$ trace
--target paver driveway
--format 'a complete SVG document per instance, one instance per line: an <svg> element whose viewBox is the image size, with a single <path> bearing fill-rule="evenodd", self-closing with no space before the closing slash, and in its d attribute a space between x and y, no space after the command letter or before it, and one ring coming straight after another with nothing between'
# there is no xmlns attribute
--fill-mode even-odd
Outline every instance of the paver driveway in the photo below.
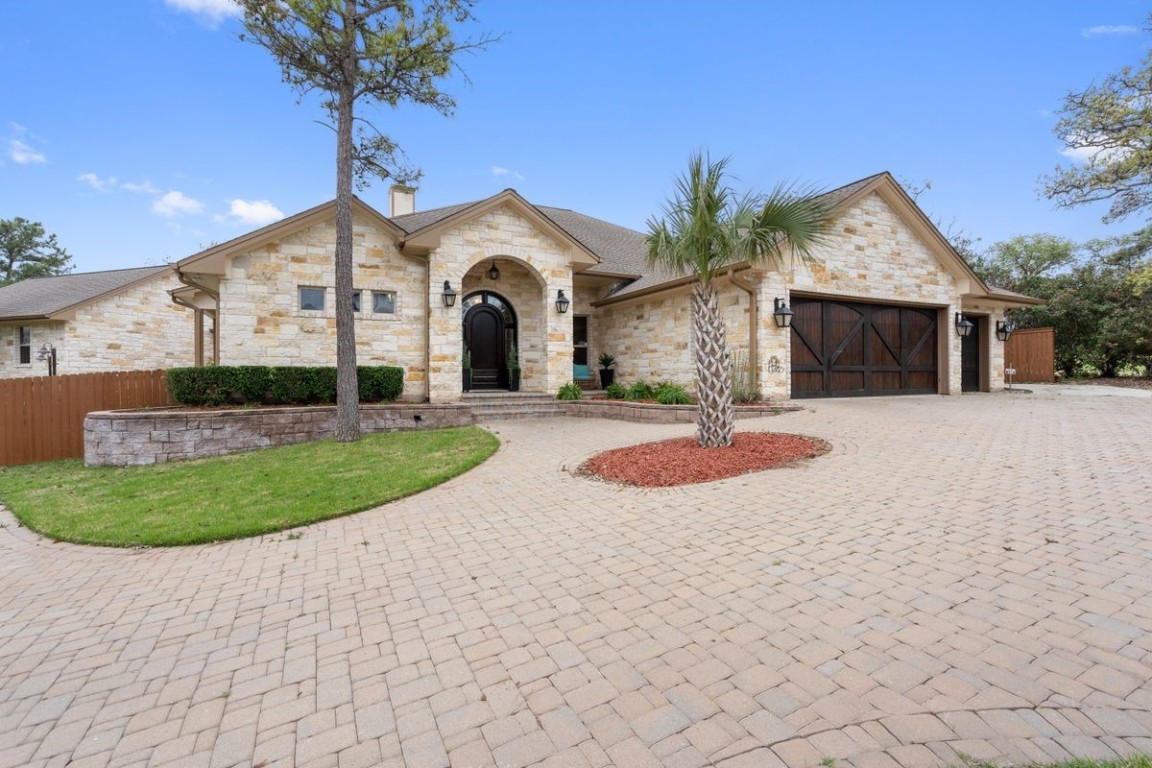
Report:
<svg viewBox="0 0 1152 768"><path fill-rule="evenodd" d="M0 538L0 766L520 766L525 765L816 766L824 757L857 766L934 765L966 755L1015 761L1152 751L1152 528L1150 524L1152 400L1002 394L815 402L806 411L740 425L822 435L835 451L807 465L695 487L646 491L599 484L566 472L597 449L691 432L690 428L568 419L497 423L504 447L487 465L419 497L287 535L182 550L125 552L52 544L8 525Z"/></svg>

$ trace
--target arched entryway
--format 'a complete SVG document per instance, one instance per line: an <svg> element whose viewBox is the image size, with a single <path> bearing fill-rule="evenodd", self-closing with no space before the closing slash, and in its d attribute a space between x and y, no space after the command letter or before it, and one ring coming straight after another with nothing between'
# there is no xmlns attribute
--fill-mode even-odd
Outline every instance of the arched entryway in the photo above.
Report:
<svg viewBox="0 0 1152 768"><path fill-rule="evenodd" d="M463 334L465 347L469 352L472 371L472 389L509 389L508 363L510 351L517 343L517 324L515 312L507 299L491 291L484 290L471 293L463 300Z"/></svg>

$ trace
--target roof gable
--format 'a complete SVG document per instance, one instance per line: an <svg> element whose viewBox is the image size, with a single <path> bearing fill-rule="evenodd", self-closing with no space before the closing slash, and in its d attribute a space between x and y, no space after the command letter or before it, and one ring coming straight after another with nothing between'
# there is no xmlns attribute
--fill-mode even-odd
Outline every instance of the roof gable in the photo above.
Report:
<svg viewBox="0 0 1152 768"><path fill-rule="evenodd" d="M0 321L65 319L69 314L85 305L128 289L173 269L171 265L72 274L28 279L0 288Z"/></svg>
<svg viewBox="0 0 1152 768"><path fill-rule="evenodd" d="M507 189L497 194L474 203L440 209L422 214L411 214L397 218L401 226L412 227L401 245L404 251L426 253L438 247L444 233L464 223L480 217L506 205L551 238L572 248L573 257L570 261L575 265L598 265L601 260L597 253L526 200L513 189Z"/></svg>
<svg viewBox="0 0 1152 768"><path fill-rule="evenodd" d="M223 274L229 258L258 249L268 243L284 238L294 233L336 217L336 200L331 200L272 224L211 247L177 262L177 270L213 274ZM360 215L368 218L384 227L391 234L399 240L406 234L404 229L387 217L358 198L353 197L353 215Z"/></svg>

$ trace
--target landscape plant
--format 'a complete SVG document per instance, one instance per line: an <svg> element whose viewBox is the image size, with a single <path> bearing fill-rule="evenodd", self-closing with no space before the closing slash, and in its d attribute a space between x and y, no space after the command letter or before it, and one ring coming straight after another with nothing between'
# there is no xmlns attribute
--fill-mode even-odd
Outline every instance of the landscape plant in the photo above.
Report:
<svg viewBox="0 0 1152 768"><path fill-rule="evenodd" d="M657 403L667 405L687 405L693 402L691 397L682 385L671 382L661 382L655 387L654 398Z"/></svg>
<svg viewBox="0 0 1152 768"><path fill-rule="evenodd" d="M560 387L557 398L564 401L577 401L583 399L583 393L579 386L574 382L568 382Z"/></svg>
<svg viewBox="0 0 1152 768"><path fill-rule="evenodd" d="M626 398L627 390L620 382L614 382L605 388L605 398L612 400L620 400Z"/></svg>
<svg viewBox="0 0 1152 768"><path fill-rule="evenodd" d="M643 380L639 380L628 387L623 398L630 401L645 401L654 399L655 393L655 389L649 384Z"/></svg>
<svg viewBox="0 0 1152 768"><path fill-rule="evenodd" d="M688 172L676 181L675 192L663 209L663 217L648 220L647 248L649 265L670 274L693 277L692 314L695 333L694 356L698 405L698 443L705 448L731 446L735 423L727 335L714 280L741 263L770 263L782 268L788 256L806 258L825 237L832 220L833 202L829 197L782 185L766 196L747 194L739 196L726 182L728 159L714 161L698 152L690 157Z"/></svg>

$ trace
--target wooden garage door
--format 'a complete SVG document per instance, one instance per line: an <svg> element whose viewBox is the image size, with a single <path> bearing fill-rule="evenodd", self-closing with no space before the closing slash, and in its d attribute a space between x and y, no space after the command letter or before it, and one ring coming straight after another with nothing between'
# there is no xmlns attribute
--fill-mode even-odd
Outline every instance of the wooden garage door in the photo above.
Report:
<svg viewBox="0 0 1152 768"><path fill-rule="evenodd" d="M913 394L933 394L937 392L937 311L911 307L865 304L813 299L793 298L791 362L792 398Z"/></svg>

